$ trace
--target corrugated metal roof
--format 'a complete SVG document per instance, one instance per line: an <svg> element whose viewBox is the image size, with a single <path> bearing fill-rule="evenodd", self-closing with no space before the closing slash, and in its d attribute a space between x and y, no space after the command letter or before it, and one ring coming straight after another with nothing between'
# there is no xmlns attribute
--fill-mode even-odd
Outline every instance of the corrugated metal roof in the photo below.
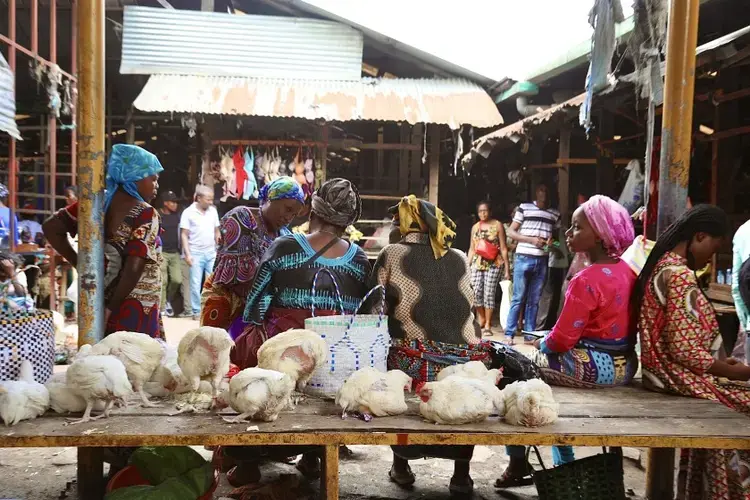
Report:
<svg viewBox="0 0 750 500"><path fill-rule="evenodd" d="M274 78L300 78L342 80L360 80L363 44L362 34L348 26L329 21L286 17L232 14L127 6L124 11L121 74L188 74L242 76Z"/></svg>
<svg viewBox="0 0 750 500"><path fill-rule="evenodd" d="M175 75L153 75L134 102L135 107L145 112L173 112L305 118L313 120L321 118L330 121L373 120L445 124L456 130L461 124L470 124L477 127L492 127L503 123L502 118L490 96L479 86L466 80L450 79L384 79L364 78L356 82L342 81L321 81L290 79L270 79L235 77L214 77Z"/></svg>
<svg viewBox="0 0 750 500"><path fill-rule="evenodd" d="M22 140L15 121L16 104L14 87L15 77L2 53L0 53L0 130L4 131L16 139Z"/></svg>

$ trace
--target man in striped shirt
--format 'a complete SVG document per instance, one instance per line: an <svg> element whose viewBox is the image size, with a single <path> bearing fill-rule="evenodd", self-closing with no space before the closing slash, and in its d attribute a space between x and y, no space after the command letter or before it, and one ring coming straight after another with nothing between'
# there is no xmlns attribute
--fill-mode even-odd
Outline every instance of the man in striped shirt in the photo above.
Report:
<svg viewBox="0 0 750 500"><path fill-rule="evenodd" d="M524 329L535 330L539 303L547 274L549 249L556 239L560 225L560 213L556 210L549 208L549 193L546 185L540 184L536 190L536 201L532 203L524 203L519 206L508 232L509 236L518 242L514 261L513 284L513 294L505 332L509 344L513 344L513 338L517 330L520 310L525 298Z"/></svg>

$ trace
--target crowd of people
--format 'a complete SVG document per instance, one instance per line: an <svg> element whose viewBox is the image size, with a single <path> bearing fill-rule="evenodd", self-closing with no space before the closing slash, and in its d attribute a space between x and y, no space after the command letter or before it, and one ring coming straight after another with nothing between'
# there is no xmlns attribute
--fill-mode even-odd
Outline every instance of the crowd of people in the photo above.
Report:
<svg viewBox="0 0 750 500"><path fill-rule="evenodd" d="M750 389L741 383L750 380L750 367L733 359L721 358L720 335L713 308L699 286L694 272L706 265L730 233L728 217L716 206L698 205L687 211L657 240L642 270L622 258L635 236L629 212L610 198L595 195L576 209L560 243L561 214L550 207L548 188L539 186L534 202L520 204L508 229L492 218L487 203L480 204L468 256L452 248L457 226L439 207L409 195L392 208L389 241L372 268L363 250L345 238L345 230L360 218L362 202L355 186L346 179L332 179L323 184L308 200L295 180L284 176L262 187L259 208L236 207L220 220L211 204L213 193L197 189L195 201L177 220L174 194L165 193L159 211L149 205L157 194L160 165L157 157L136 146L116 145L108 163L105 207L106 269L105 283L106 331L127 330L163 337L161 312L180 285L177 255L190 266L189 314L200 318L201 324L225 327L236 341L230 359L241 368L254 366L259 345L280 332L301 326L312 315L352 314L368 290L378 284L386 288L386 313L393 344L389 364L415 378L436 376L435 365L425 368L421 354L428 351L431 359L471 357L488 349L482 334L491 331L496 287L501 275L513 280L512 299L505 330L506 343L513 343L523 311L524 330L536 329L539 304L552 269L564 269L550 259L550 252L567 259L566 247L588 264L568 280L559 316L554 306L543 320L553 328L535 343L531 358L549 384L573 387L612 387L630 383L637 370L636 342L640 338L644 385L649 389L711 400L750 414ZM691 498L747 498L750 473L750 456L734 450L686 450L682 483ZM464 495L474 488L470 475L471 446L394 446L390 480L406 487L416 480L407 462L429 456L455 460L455 471L449 488ZM44 224L45 234L57 251L74 265L78 259L65 234L75 232L77 206L74 202ZM237 464L229 477L234 485L256 479L258 457L272 450L231 448L223 452ZM510 464L497 481L498 489L530 483L530 470L523 447L508 447ZM318 450L306 448L299 468L310 475L319 472ZM290 234L288 226L309 205L308 231ZM554 448L557 465L575 460L571 447ZM507 238L518 243L511 262ZM315 275L323 269L316 291L312 289ZM555 273L558 284L565 272Z"/></svg>

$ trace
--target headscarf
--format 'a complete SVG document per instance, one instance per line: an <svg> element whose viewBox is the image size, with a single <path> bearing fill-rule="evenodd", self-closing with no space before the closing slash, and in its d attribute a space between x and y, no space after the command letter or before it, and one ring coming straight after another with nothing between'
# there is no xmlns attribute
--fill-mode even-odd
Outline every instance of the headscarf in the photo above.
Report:
<svg viewBox="0 0 750 500"><path fill-rule="evenodd" d="M9 196L9 191L7 187L4 184L0 183L0 198L4 198L8 196Z"/></svg>
<svg viewBox="0 0 750 500"><path fill-rule="evenodd" d="M634 239L634 229L630 215L624 207L609 197L600 195L596 195L580 205L593 229L602 240L604 246L610 256L619 258L622 254L632 243Z"/></svg>
<svg viewBox="0 0 750 500"><path fill-rule="evenodd" d="M335 178L324 183L312 196L312 202L311 209L313 213L324 221L332 225L345 228L356 222L360 218L362 209L362 202L356 186L348 180L341 178Z"/></svg>
<svg viewBox="0 0 750 500"><path fill-rule="evenodd" d="M429 235L431 246L436 260L442 258L448 251L454 243L456 232L456 225L443 211L434 205L413 195L403 197L399 204L390 209L391 213L396 214L401 234L405 235L409 233L425 233Z"/></svg>
<svg viewBox="0 0 750 500"><path fill-rule="evenodd" d="M305 200L303 191L297 181L290 177L286 176L282 176L271 182L265 185L260 189L259 196L259 202L261 206L268 201L284 199L292 199L304 204Z"/></svg>
<svg viewBox="0 0 750 500"><path fill-rule="evenodd" d="M161 172L164 170L157 157L152 153L138 146L127 144L116 144L112 148L107 167L106 182L106 190L104 202L104 211L108 209L118 188L122 188L127 194L140 201L146 202L138 192L136 182Z"/></svg>

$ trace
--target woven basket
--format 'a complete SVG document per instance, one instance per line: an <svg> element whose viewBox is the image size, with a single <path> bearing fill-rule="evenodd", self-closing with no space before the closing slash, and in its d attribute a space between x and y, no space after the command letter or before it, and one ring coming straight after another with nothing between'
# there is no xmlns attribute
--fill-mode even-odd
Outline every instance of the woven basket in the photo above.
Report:
<svg viewBox="0 0 750 500"><path fill-rule="evenodd" d="M532 477L538 493L539 500L625 500L625 495L622 454L609 451L603 448L603 453L557 466L551 469L545 468L537 447L533 448L543 469L534 471Z"/></svg>
<svg viewBox="0 0 750 500"><path fill-rule="evenodd" d="M327 364L320 366L313 374L305 389L306 394L326 398L335 398L344 381L353 373L361 368L370 367L383 371L387 371L387 360L390 342L387 323L384 319L384 303L385 289L381 286L373 288L360 302L358 309L376 292L381 292L380 314L362 314L344 315L338 286L332 274L328 270L324 269L316 273L313 283L313 305L315 301L314 293L319 275L324 272L328 274L333 282L342 313L341 315L318 317L314 316L305 320L305 328L317 332L326 342L329 350Z"/></svg>
<svg viewBox="0 0 750 500"><path fill-rule="evenodd" d="M40 383L46 383L51 376L54 368L55 348L54 325L52 312L47 310L38 310L34 312L12 315L0 315L0 380L17 380L22 362L27 359L32 365L35 380Z"/></svg>

